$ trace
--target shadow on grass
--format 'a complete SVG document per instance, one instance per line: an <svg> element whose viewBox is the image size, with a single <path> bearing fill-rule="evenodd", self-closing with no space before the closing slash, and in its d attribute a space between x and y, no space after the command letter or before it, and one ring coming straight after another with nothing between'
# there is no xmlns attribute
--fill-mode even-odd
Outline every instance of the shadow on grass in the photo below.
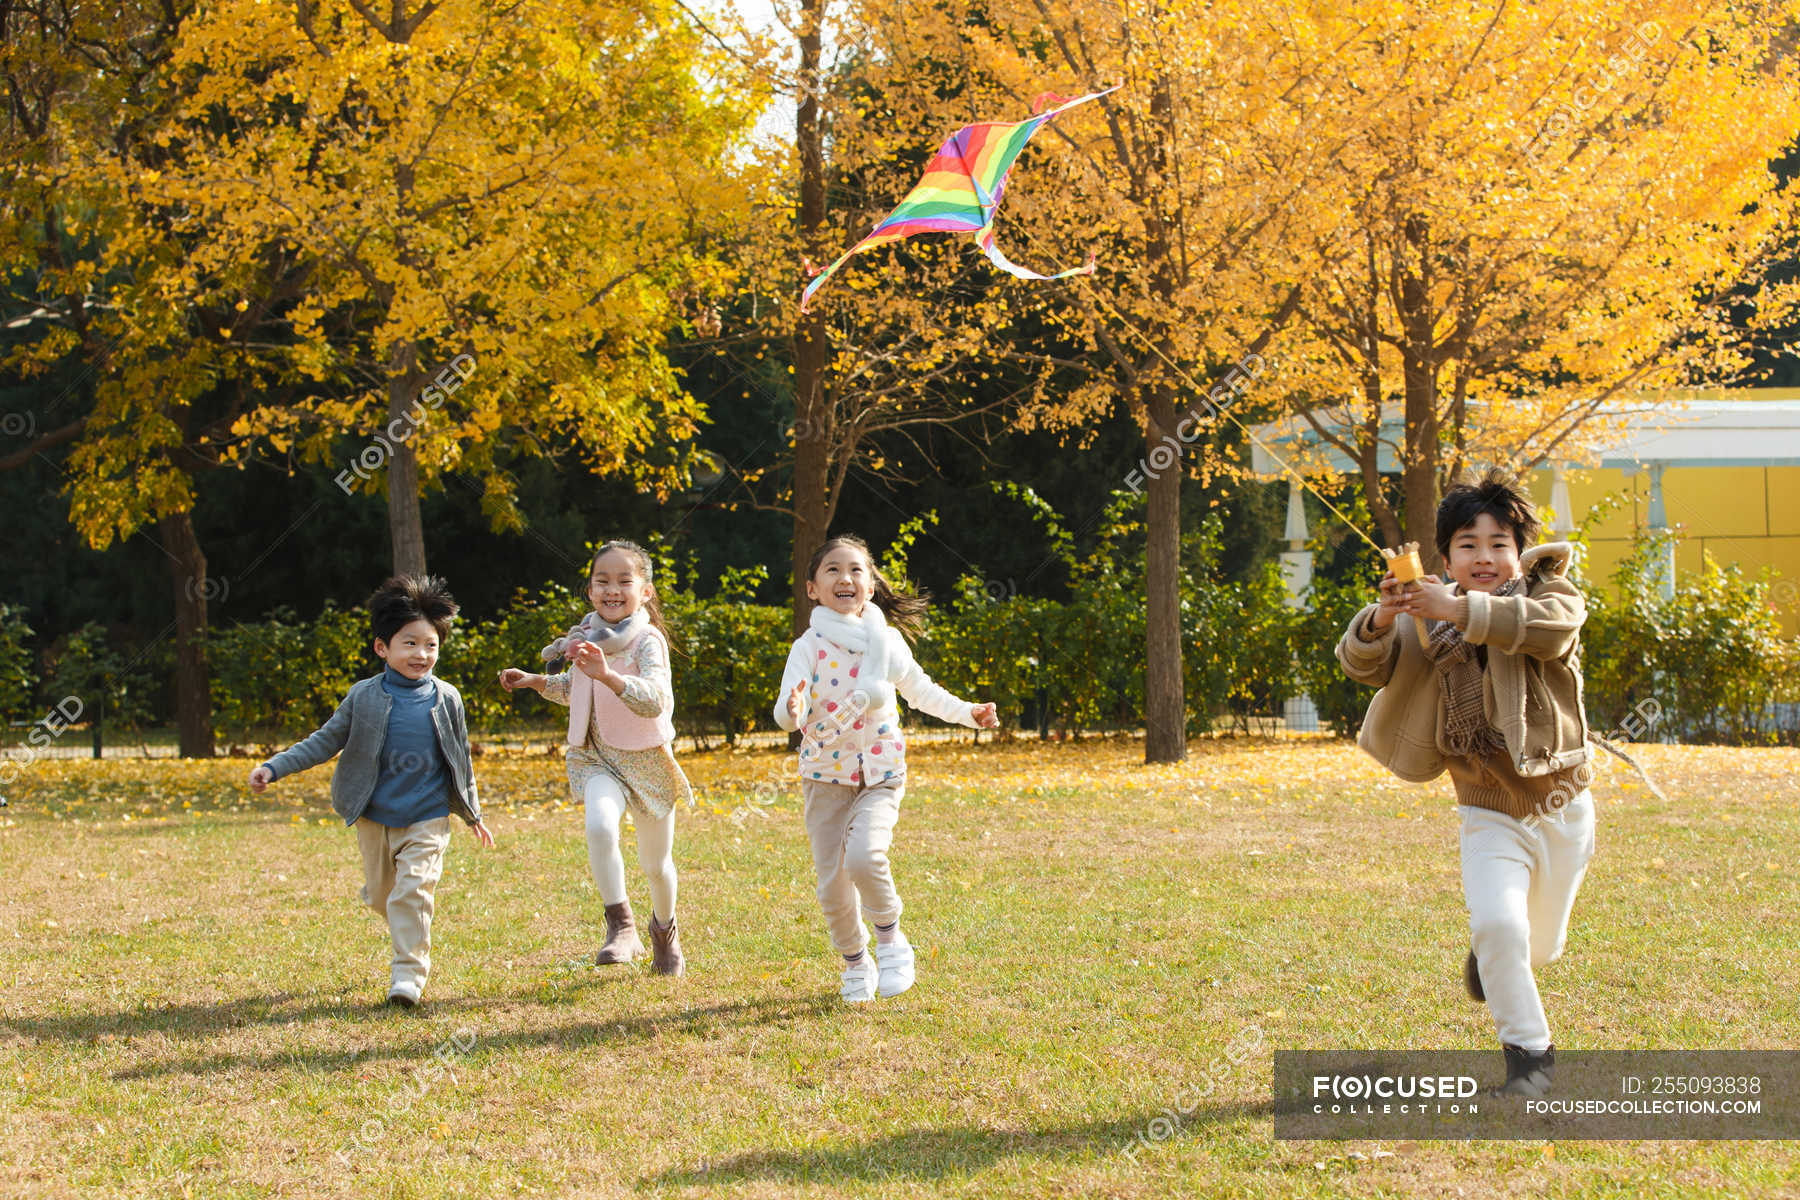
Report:
<svg viewBox="0 0 1800 1200"><path fill-rule="evenodd" d="M264 807L235 812L221 809L184 810L172 808L144 813L126 807L113 814L99 809L64 810L63 818L53 818L41 810L27 814L49 827L77 830L83 838L129 838L213 831L222 827L269 826L298 828L314 824L321 814L308 810L301 825L292 820L295 810ZM339 830L349 829L339 819L331 818ZM133 819L128 822L122 819L127 812ZM15 806L7 810L9 814L16 812Z"/></svg>
<svg viewBox="0 0 1800 1200"><path fill-rule="evenodd" d="M529 1007L554 1013L555 1007L538 1003L533 992L509 996L431 1000L412 1013L373 1004L315 1002L285 1009L281 1003L293 997L266 997L211 1006L175 1006L165 1009L44 1021L0 1021L0 1032L33 1038L91 1042L109 1034L116 1038L171 1032L191 1038L262 1024L277 1033L293 1022L323 1018L381 1021L385 1018L411 1025L417 1034L392 1045L347 1049L338 1037L328 1046L299 1045L285 1037L261 1051L248 1053L192 1053L126 1067L110 1073L116 1081L179 1075L208 1076L219 1072L300 1068L322 1072L353 1070L381 1061L424 1062L446 1038L473 1035L470 1054L501 1053L515 1047L552 1047L574 1051L589 1047L619 1047L668 1035L693 1034L718 1025L769 1025L814 1016L844 1007L835 990L808 996L784 996L644 1012L547 1027L496 1031L482 1013L500 1009L516 1021L518 1010ZM454 1015L454 1021L432 1021L442 1015Z"/></svg>
<svg viewBox="0 0 1800 1200"><path fill-rule="evenodd" d="M376 1015L394 1011L373 992L367 1000L284 993L242 997L214 1004L184 1004L150 1005L115 1012L89 1011L51 1018L0 1018L0 1032L39 1041L92 1042L107 1038L130 1038L155 1034L184 1038L202 1038L251 1026L284 1026L320 1020ZM432 1001L426 1012L484 1008L495 1001L453 998L440 1002Z"/></svg>
<svg viewBox="0 0 1800 1200"><path fill-rule="evenodd" d="M1047 1128L918 1128L867 1141L796 1150L747 1152L701 1163L696 1169L666 1172L640 1181L647 1186L683 1188L761 1179L786 1184L931 1178L978 1172L1013 1159L1065 1159L1121 1153L1136 1158L1149 1148L1164 1144L1170 1137L1153 1137L1152 1126L1167 1130L1168 1109L1157 1109L1113 1120ZM1223 1101L1200 1106L1175 1129L1173 1139L1190 1138L1243 1119L1270 1117L1272 1102Z"/></svg>

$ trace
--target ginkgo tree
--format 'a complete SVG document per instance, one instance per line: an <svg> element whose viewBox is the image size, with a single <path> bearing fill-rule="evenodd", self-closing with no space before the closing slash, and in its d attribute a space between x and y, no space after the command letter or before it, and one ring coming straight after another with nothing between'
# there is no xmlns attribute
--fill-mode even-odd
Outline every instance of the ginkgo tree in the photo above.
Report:
<svg viewBox="0 0 1800 1200"><path fill-rule="evenodd" d="M387 488L396 569L425 568L419 491L453 470L475 481L496 521L512 520L508 455L568 453L581 468L665 486L685 469L681 443L700 415L663 357L664 339L680 319L671 283L709 277L715 217L740 202L726 148L743 120L727 71L707 57L679 4L423 5L185 3L25 4L3 10L7 169L0 181L0 219L14 312L4 369L23 379L73 378L33 415L33 436L0 459L0 470L56 459L75 526L96 549L143 531L170 557L182 752L211 752L204 646L210 600L223 598L192 527L197 481L208 469L308 454L332 464L341 484Z"/></svg>
<svg viewBox="0 0 1800 1200"><path fill-rule="evenodd" d="M1413 540L1433 559L1432 517L1443 485L1469 465L1494 461L1525 469L1553 457L1571 460L1650 390L1730 379L1745 368L1760 336L1792 321L1800 291L1769 282L1769 271L1794 255L1799 188L1781 186L1771 167L1800 133L1800 69L1788 41L1800 7L1790 3L1694 3L1654 0L1625 9L1577 5L1446 6L1411 0L1363 0L1341 6L1332 22L1357 34L1343 44L1360 86L1403 98L1372 111L1349 96L1329 96L1320 128L1357 127L1340 160L1342 208L1314 232L1317 267L1305 276L1301 315L1276 343L1272 380L1298 420L1353 463L1386 543ZM1381 478L1383 457L1399 464L1399 496Z"/></svg>
<svg viewBox="0 0 1800 1200"><path fill-rule="evenodd" d="M193 450L197 427L236 397L214 339L196 334L208 315L205 303L173 303L155 286L161 266L181 260L187 248L137 195L117 186L116 162L140 161L150 146L142 135L167 118L174 98L161 76L191 5L164 3L87 4L72 2L10 5L0 12L0 69L10 101L0 121L7 167L0 179L0 259L7 282L7 346L1 370L41 397L22 422L31 436L0 458L0 470L41 469L68 496L77 527L96 549L140 532L168 559L174 619L160 635L146 638L140 659L173 634L177 729L183 755L211 755L213 738L205 642L209 602L218 598L192 519L192 476L214 464ZM121 396L150 397L128 420L114 421Z"/></svg>
<svg viewBox="0 0 1800 1200"><path fill-rule="evenodd" d="M386 488L395 570L425 569L420 491L453 471L480 480L490 517L515 523L506 455L565 453L582 468L662 489L683 477L684 446L701 415L665 359L675 285L705 275L712 219L738 199L726 151L746 116L727 89L729 63L714 60L678 5L663 0L369 3L341 0L275 5L249 0L219 0L196 9L173 46L166 72L183 99L153 139L160 155L112 161L116 185L166 215L169 235L194 237L187 255L162 267L158 286L177 305L216 292L219 282L254 266L280 300L245 294L209 334L290 387L240 416L218 449L227 460L257 452L347 455L339 484ZM119 394L107 420L122 427L157 398Z"/></svg>
<svg viewBox="0 0 1800 1200"><path fill-rule="evenodd" d="M998 238L1014 261L1040 269L1098 256L1098 274L1060 284L1006 283L1012 328L1038 331L995 348L1000 359L1034 371L1034 403L1020 414L1020 425L1080 432L1123 411L1145 437L1144 468L1118 482L1147 494L1146 758L1174 762L1186 753L1180 598L1181 484L1190 470L1204 477L1221 467L1230 425L1262 400L1255 362L1295 311L1310 257L1309 233L1341 198L1343 184L1330 165L1354 131L1314 125L1313 111L1325 97L1354 88L1331 31L1275 6L1244 3L1165 3L1160 0L945 0L933 21L895 12L879 25L884 56L895 63L938 64L935 69L892 72L900 111L932 107L935 84L954 74L960 105L973 116L1019 120L1042 91L1078 95L1115 82L1120 90L1064 117L1026 149L1003 204Z"/></svg>
<svg viewBox="0 0 1800 1200"><path fill-rule="evenodd" d="M1054 131L1064 145L1014 175L1000 229L1028 262L1063 263L1092 246L1102 265L1091 281L1015 288L1019 309L1064 332L1059 344L1035 347L1044 386L1025 422L1079 429L1124 403L1146 434L1145 461L1123 481L1148 493L1146 757L1176 759L1182 752L1178 579L1181 475L1226 469L1251 420L1296 411L1358 461L1382 535L1430 543L1429 525L1443 479L1482 457L1524 464L1575 448L1618 391L1723 376L1747 361L1734 339L1749 307L1753 326L1777 328L1792 315L1793 289L1762 285L1762 275L1792 249L1794 194L1779 189L1768 167L1800 129L1800 92L1784 38L1796 6L1652 3L1622 15L1577 6L1449 5L1402 0L1259 4L1167 0L985 0L939 6L942 20L892 19L882 26L884 52L895 61L962 63L972 108L1015 112L1038 90L1076 91L1122 82L1101 113L1073 114ZM1379 475L1383 405L1403 411L1401 498L1395 504Z"/></svg>
<svg viewBox="0 0 1800 1200"><path fill-rule="evenodd" d="M740 269L726 302L726 338L745 378L757 375L768 360L791 381L793 418L755 458L731 467L733 502L783 512L791 518L792 611L795 633L803 631L811 608L802 579L812 551L829 534L845 489L855 477L885 485L930 467L926 444L935 429L979 441L981 423L1000 419L1013 397L970 385L987 379L991 337L1006 313L985 296L984 267L970 262L960 244L919 242L900 255L862 262L803 313L798 304L811 267L831 261L907 193L941 137L965 121L947 88L921 108L912 103L920 80L905 78L916 64L891 59L876 36L875 22L894 8L865 0L782 0L772 6L773 31L758 33L739 20L720 20L768 95L793 106L793 132L761 139L754 150L758 211L730 255Z"/></svg>

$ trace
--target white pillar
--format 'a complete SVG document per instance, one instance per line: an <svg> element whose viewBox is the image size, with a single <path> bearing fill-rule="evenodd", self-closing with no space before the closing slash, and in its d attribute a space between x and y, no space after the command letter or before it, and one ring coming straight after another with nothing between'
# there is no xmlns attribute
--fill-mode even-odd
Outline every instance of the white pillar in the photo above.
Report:
<svg viewBox="0 0 1800 1200"><path fill-rule="evenodd" d="M1552 532L1558 535L1567 535L1575 530L1565 464L1554 461L1550 467L1552 475L1550 506L1552 510Z"/></svg>
<svg viewBox="0 0 1800 1200"><path fill-rule="evenodd" d="M1313 571L1313 554L1305 548L1309 534L1306 522L1302 488L1298 479L1290 477L1284 535L1289 548L1280 554L1280 568L1285 587L1287 606L1297 609L1305 609ZM1319 728L1317 709L1310 697L1303 694L1288 698L1284 707L1284 723L1290 731L1316 732Z"/></svg>
<svg viewBox="0 0 1800 1200"><path fill-rule="evenodd" d="M1649 466L1651 485L1647 517L1651 531L1664 537L1663 545L1659 548L1655 572L1662 598L1667 601L1673 598L1675 581L1675 544L1668 525L1663 487L1663 475L1667 463L1651 462Z"/></svg>

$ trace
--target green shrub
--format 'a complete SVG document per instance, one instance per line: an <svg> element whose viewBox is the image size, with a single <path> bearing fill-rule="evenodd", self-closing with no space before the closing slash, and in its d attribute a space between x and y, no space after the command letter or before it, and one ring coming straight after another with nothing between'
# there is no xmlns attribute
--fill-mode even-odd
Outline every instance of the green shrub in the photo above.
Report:
<svg viewBox="0 0 1800 1200"><path fill-rule="evenodd" d="M300 623L291 609L280 608L262 620L213 630L208 637L208 662L212 677L215 729L225 742L264 744L292 741L313 731L330 717L353 683L373 672L378 661L373 654L366 615L327 605L311 623Z"/></svg>
<svg viewBox="0 0 1800 1200"><path fill-rule="evenodd" d="M1182 606L1184 682L1190 729L1209 732L1221 718L1239 730L1248 730L1250 717L1277 714L1299 687L1293 657L1294 631L1300 612L1288 606L1278 562L1268 560L1238 579L1230 579L1221 563L1222 523L1216 514L1209 514L1198 533L1184 537Z"/></svg>
<svg viewBox="0 0 1800 1200"><path fill-rule="evenodd" d="M677 587L659 589L676 644L672 665L677 728L704 739L717 733L734 745L738 736L760 725L768 726L791 643L791 619L787 608L753 603L753 597L766 578L766 569L760 566L727 569L714 596L704 601Z"/></svg>
<svg viewBox="0 0 1800 1200"><path fill-rule="evenodd" d="M1022 506L1041 527L1070 583L1067 602L1019 595L1016 582L968 573L935 608L915 653L933 679L959 696L998 704L1004 736L1038 721L1060 732L1138 727L1143 722L1145 625L1142 498L1121 493L1100 516L1098 541L1084 557L1049 506L1027 489L1002 486L995 491ZM1616 589L1583 585L1591 610L1583 640L1589 719L1598 729L1616 728L1648 697L1662 706L1662 730L1685 739L1733 742L1794 741L1794 729L1779 730L1775 705L1800 702L1800 652L1781 634L1769 579L1706 561L1701 573L1679 579L1673 599L1662 600L1651 566L1660 549L1645 539L1621 568ZM1343 676L1333 650L1352 615L1375 596L1375 564L1314 575L1303 609L1290 608L1276 562L1233 574L1222 561L1221 522L1213 515L1182 540L1181 612L1188 728L1199 733L1278 711L1294 694L1307 693L1332 732L1354 737L1373 692ZM791 638L787 606L755 603L768 577L761 566L728 570L704 600L693 592L689 567L652 543L657 588L672 632L677 727L683 734L733 741L751 729L768 729ZM322 724L354 681L375 669L364 616L329 607L310 623L283 609L263 621L216 631L210 640L216 725L230 739L291 740ZM463 691L472 730L490 733L560 718L539 700L501 692L495 676L506 666L540 671L539 648L582 616L588 605L575 587L549 584L517 593L507 609L489 621L461 623L447 643L438 670ZM106 695L110 720L140 720L146 700L143 664L127 669L95 626L64 648L54 687ZM15 611L0 611L0 689L19 686L23 640L30 634ZM936 518L931 512L908 522L881 558L883 569L904 581L908 550Z"/></svg>
<svg viewBox="0 0 1800 1200"><path fill-rule="evenodd" d="M130 655L102 625L90 622L71 634L53 651L42 698L53 705L72 695L82 706L81 720L91 723L99 720L107 730L137 731L151 722L158 667L165 667L166 651L160 658L144 650Z"/></svg>
<svg viewBox="0 0 1800 1200"><path fill-rule="evenodd" d="M547 583L534 591L520 587L506 610L489 622L459 621L442 650L437 672L461 691L470 730L492 734L531 721L549 720L560 725L562 717L549 711L551 706L528 691L505 692L498 684L499 672L511 666L535 673L547 670L539 655L542 647L576 623L588 611L586 599L570 587Z"/></svg>
<svg viewBox="0 0 1800 1200"><path fill-rule="evenodd" d="M32 656L29 644L34 632L27 622L24 610L14 606L0 605L0 721L35 719L34 696L37 680L32 667Z"/></svg>
<svg viewBox="0 0 1800 1200"><path fill-rule="evenodd" d="M1374 690L1347 677L1335 657L1335 647L1354 614L1376 598L1376 579L1351 576L1335 580L1315 573L1306 593L1307 607L1299 614L1293 628L1293 642L1299 689L1312 699L1322 726L1342 737L1357 736Z"/></svg>
<svg viewBox="0 0 1800 1200"><path fill-rule="evenodd" d="M1783 730L1776 706L1800 701L1795 675L1800 659L1795 640L1784 637L1772 597L1776 581L1767 570L1751 576L1735 565L1723 567L1705 553L1699 573L1677 573L1671 596L1664 598L1659 564L1667 561L1670 534L1650 532L1639 537L1615 575L1614 588L1585 586L1590 614L1583 635L1587 711L1592 726L1601 730L1621 726L1636 705L1652 698L1660 710L1657 736L1683 741L1745 745L1796 741L1791 717Z"/></svg>

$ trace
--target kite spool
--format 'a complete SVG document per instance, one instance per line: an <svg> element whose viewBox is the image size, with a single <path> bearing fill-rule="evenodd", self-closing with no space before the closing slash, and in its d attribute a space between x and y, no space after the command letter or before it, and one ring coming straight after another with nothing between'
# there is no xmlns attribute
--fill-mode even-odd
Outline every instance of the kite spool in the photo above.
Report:
<svg viewBox="0 0 1800 1200"><path fill-rule="evenodd" d="M1401 543L1398 550L1381 549L1389 572L1402 586L1419 582L1426 574L1419 556L1417 542ZM1430 640L1424 620L1415 616L1413 623L1421 650L1430 655Z"/></svg>

